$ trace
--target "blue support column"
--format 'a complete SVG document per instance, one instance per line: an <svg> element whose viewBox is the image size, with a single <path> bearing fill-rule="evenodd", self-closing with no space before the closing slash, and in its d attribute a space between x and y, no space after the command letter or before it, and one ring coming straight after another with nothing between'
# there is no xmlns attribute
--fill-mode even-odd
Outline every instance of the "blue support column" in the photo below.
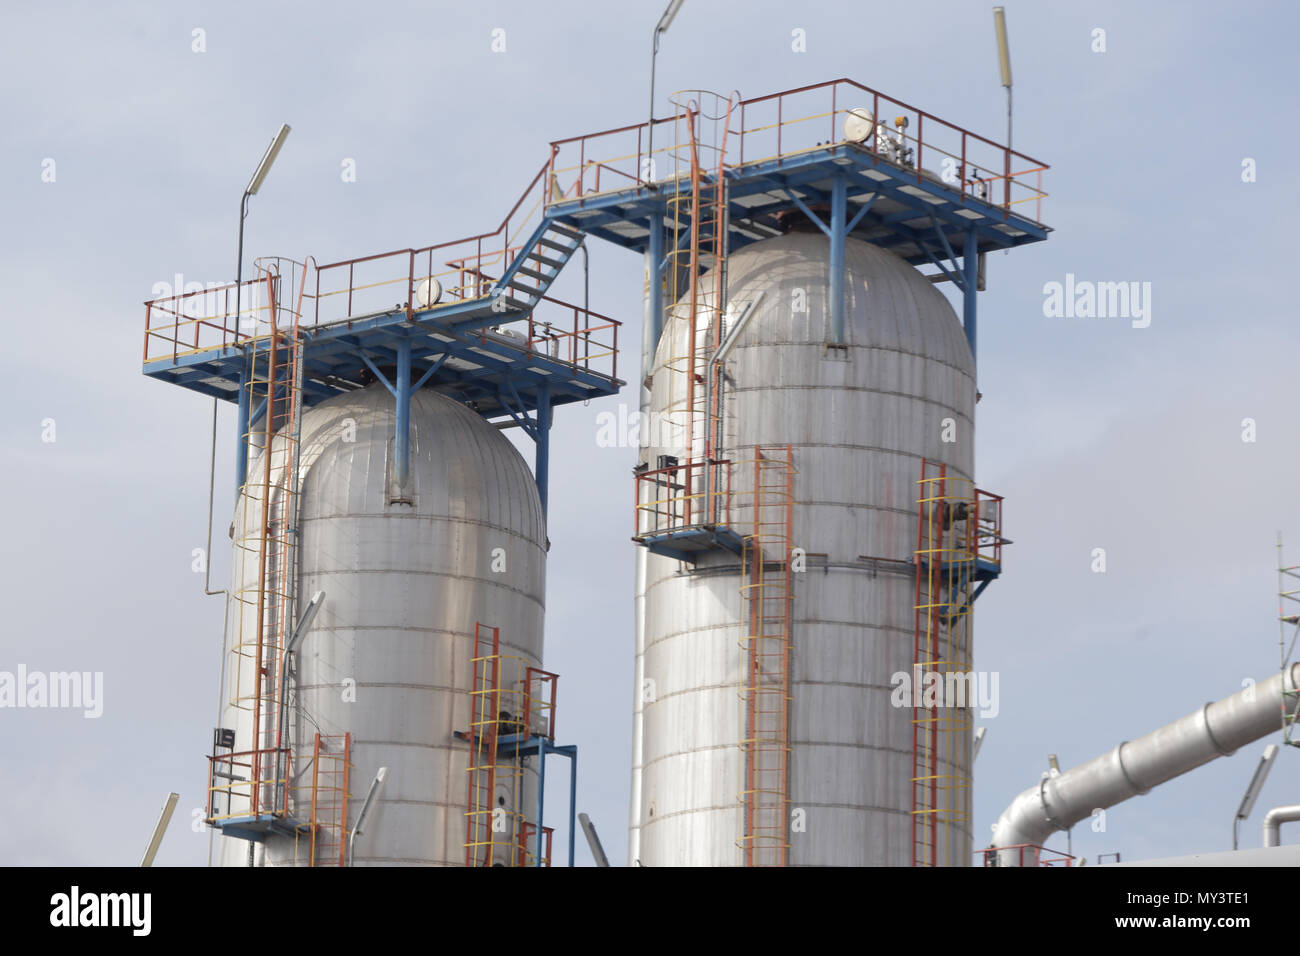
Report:
<svg viewBox="0 0 1300 956"><path fill-rule="evenodd" d="M829 300L828 305L831 330L831 343L842 344L845 340L845 291L846 287L845 264L845 253L847 201L847 184L843 175L837 175L833 180L830 222L829 285Z"/></svg>
<svg viewBox="0 0 1300 956"><path fill-rule="evenodd" d="M966 232L962 264L964 281L963 294L963 325L973 359L976 354L977 332L978 238L975 229Z"/></svg>
<svg viewBox="0 0 1300 956"><path fill-rule="evenodd" d="M547 742L543 739L539 739L538 754L538 787L536 825L536 838L535 865L541 867L543 860L543 842L545 834L543 825L544 817L544 797Z"/></svg>
<svg viewBox="0 0 1300 956"><path fill-rule="evenodd" d="M409 420L411 389L411 344L409 338L404 338L398 343L396 380L393 385L396 405L396 418L394 452L396 479L399 490L405 488L409 474Z"/></svg>
<svg viewBox="0 0 1300 956"><path fill-rule="evenodd" d="M663 216L656 212L648 219L649 239L647 255L649 269L648 324L648 346L645 351L647 364L652 366L654 353L663 330L664 312L662 272L663 268L664 250ZM651 371L648 367L642 370L643 377Z"/></svg>
<svg viewBox="0 0 1300 956"><path fill-rule="evenodd" d="M548 501L549 441L549 433L552 417L552 410L549 384L544 382L539 386L537 391L538 401L536 415L536 429L535 442L536 446L535 475L544 517L547 513Z"/></svg>
<svg viewBox="0 0 1300 956"><path fill-rule="evenodd" d="M576 747L571 747L569 751L570 767L570 795L569 818L568 853L568 866L572 868L575 864L575 838L576 798L576 781L577 775L576 770L577 754Z"/></svg>
<svg viewBox="0 0 1300 956"><path fill-rule="evenodd" d="M248 386L248 365L246 361L240 372L237 410L237 444L235 460L236 476L235 490L237 495L244 484L247 474L247 447L246 434L249 428L250 398Z"/></svg>

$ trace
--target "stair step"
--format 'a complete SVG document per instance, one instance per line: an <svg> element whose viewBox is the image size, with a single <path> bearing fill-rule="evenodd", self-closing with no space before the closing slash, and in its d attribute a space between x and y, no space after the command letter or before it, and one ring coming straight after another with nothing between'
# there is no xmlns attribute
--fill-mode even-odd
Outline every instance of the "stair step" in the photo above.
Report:
<svg viewBox="0 0 1300 956"><path fill-rule="evenodd" d="M524 275L539 280L550 280L555 278L555 274L548 274L522 266L516 269L516 275Z"/></svg>
<svg viewBox="0 0 1300 956"><path fill-rule="evenodd" d="M572 254L576 248L576 244L566 244L549 238L544 235L538 239L538 244L561 251L567 254Z"/></svg>
<svg viewBox="0 0 1300 956"><path fill-rule="evenodd" d="M538 262L545 266L558 270L566 264L567 260L560 260L547 257L535 252L528 254L527 259Z"/></svg>
<svg viewBox="0 0 1300 956"><path fill-rule="evenodd" d="M548 231L562 235L572 239L577 243L581 241L584 235L580 232L555 222L548 224Z"/></svg>

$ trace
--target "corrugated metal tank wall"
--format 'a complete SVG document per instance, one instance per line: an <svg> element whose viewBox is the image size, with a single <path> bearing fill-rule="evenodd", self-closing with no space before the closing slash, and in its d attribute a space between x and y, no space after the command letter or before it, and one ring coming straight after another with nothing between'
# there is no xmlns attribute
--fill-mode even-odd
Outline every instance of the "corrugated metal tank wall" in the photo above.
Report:
<svg viewBox="0 0 1300 956"><path fill-rule="evenodd" d="M910 561L915 546L917 481L923 457L947 464L950 475L972 477L975 382L971 352L952 307L927 278L888 251L856 240L847 242L846 349L828 349L828 241L820 234L794 233L748 246L729 257L728 295L733 317L761 291L764 298L726 361L725 459L752 459L755 445L794 445L793 545L809 552L808 570L794 575L789 805L804 811L805 830L791 834L790 865L908 865L911 861L911 709L891 707L891 674L912 670L914 583L909 569L872 560ZM644 865L739 865L742 704L744 614L737 557L720 551L691 566L650 554L639 600L645 644L636 670L648 684L637 688L642 710L639 860ZM684 387L687 321L679 307L657 347L650 408L680 426ZM654 468L661 453L689 458L672 423L642 459ZM740 469L732 485L744 503L753 470ZM750 517L744 504L733 511L733 525L743 533ZM954 419L957 441L944 443L940 431L946 418ZM968 823L949 835L968 849L971 836ZM943 772L963 772L969 768L969 748L955 766Z"/></svg>
<svg viewBox="0 0 1300 956"><path fill-rule="evenodd" d="M355 865L463 865L468 745L452 736L469 725L475 621L500 627L501 652L540 667L542 654L546 548L545 523L535 483L523 458L498 430L462 404L424 390L412 395L410 420L411 452L408 504L390 502L394 416L394 400L380 384L309 408L303 416L299 569L300 607L318 589L327 596L298 653L292 738L295 755L297 818L306 819L311 780L307 772L314 734L353 734L350 824L378 768L390 768L381 795L356 846ZM276 837L257 858L269 865L306 865L305 842ZM247 843L222 838L222 862L246 865ZM241 747L251 718L243 711L229 708L224 726L240 726ZM236 580L257 581L255 558L235 564ZM523 807L535 806L535 767L527 768ZM505 571L493 571L493 549L503 548ZM250 481L259 480L262 457L250 465ZM502 687L517 676L506 666ZM355 682L354 701L346 691L344 681Z"/></svg>

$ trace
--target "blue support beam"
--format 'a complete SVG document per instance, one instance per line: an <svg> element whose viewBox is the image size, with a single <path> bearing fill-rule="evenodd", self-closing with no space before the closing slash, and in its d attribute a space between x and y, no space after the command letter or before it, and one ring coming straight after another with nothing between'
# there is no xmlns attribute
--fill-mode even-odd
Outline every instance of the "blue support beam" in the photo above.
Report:
<svg viewBox="0 0 1300 956"><path fill-rule="evenodd" d="M830 222L823 222L797 194L788 188L784 192L802 212L828 236L830 244L828 271L829 289L827 312L832 344L842 344L845 340L845 301L846 295L845 250L846 238L850 227L847 218L847 180L843 173L835 175L832 184ZM863 208L853 219L854 226L861 220L867 210Z"/></svg>
<svg viewBox="0 0 1300 956"><path fill-rule="evenodd" d="M953 270L957 269L955 253L936 216L930 210L930 219L935 232L939 238L944 249L947 259L953 264ZM965 279L964 274L959 278L954 278L950 273L949 277L963 290ZM942 266L936 259L934 264ZM967 239L969 240L970 233L968 230ZM929 254L928 247L925 252Z"/></svg>
<svg viewBox="0 0 1300 956"><path fill-rule="evenodd" d="M418 390L436 373L440 370L449 357L449 354L442 354L424 373L412 386L412 391Z"/></svg>
<svg viewBox="0 0 1300 956"><path fill-rule="evenodd" d="M268 404L268 399L264 397L259 403L248 418L248 425L251 427L255 426L262 418L266 411Z"/></svg>
<svg viewBox="0 0 1300 956"><path fill-rule="evenodd" d="M543 515L547 515L548 501L549 436L553 411L550 400L550 384L543 382L537 390L536 432L534 436L536 445L535 474Z"/></svg>
<svg viewBox="0 0 1300 956"><path fill-rule="evenodd" d="M847 185L845 175L835 175L832 188L830 224L829 283L828 305L832 344L842 344L845 340L846 287L845 260Z"/></svg>
<svg viewBox="0 0 1300 956"><path fill-rule="evenodd" d="M568 865L572 868L575 864L575 829L576 806L577 754L576 747L572 747L570 755L570 793L568 847Z"/></svg>
<svg viewBox="0 0 1300 956"><path fill-rule="evenodd" d="M544 800L546 760L547 749L545 740L541 738L538 749L538 783L537 800L535 866L542 867L544 858L544 843L545 829L543 824L544 818Z"/></svg>
<svg viewBox="0 0 1300 956"><path fill-rule="evenodd" d="M397 486L400 491L405 489L409 475L410 448L409 443L409 429L410 403L412 391L411 374L411 343L409 338L404 338L399 341L397 349L397 368L394 394L396 403L396 417L394 455Z"/></svg>
<svg viewBox="0 0 1300 956"><path fill-rule="evenodd" d="M831 228L818 217L799 195L787 188L784 192L794 204L811 221L825 234L829 237L832 235ZM814 191L814 196L818 195Z"/></svg>
<svg viewBox="0 0 1300 956"><path fill-rule="evenodd" d="M393 384L389 382L387 378L374 363L369 356L362 352L360 355L364 363L380 383L396 398L397 392Z"/></svg>
<svg viewBox="0 0 1300 956"><path fill-rule="evenodd" d="M973 360L976 356L977 330L978 239L977 231L972 228L966 232L963 257L964 286L963 291L963 324Z"/></svg>
<svg viewBox="0 0 1300 956"><path fill-rule="evenodd" d="M878 197L878 194L873 194L861 204L859 210L846 226L846 233L852 233L866 215L871 209Z"/></svg>

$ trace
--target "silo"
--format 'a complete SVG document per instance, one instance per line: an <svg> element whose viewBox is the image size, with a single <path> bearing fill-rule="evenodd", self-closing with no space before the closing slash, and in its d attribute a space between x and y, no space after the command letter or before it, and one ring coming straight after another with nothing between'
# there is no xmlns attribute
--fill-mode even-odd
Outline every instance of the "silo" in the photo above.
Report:
<svg viewBox="0 0 1300 956"><path fill-rule="evenodd" d="M748 305L758 302L725 359L717 457L732 462L729 524L744 536L754 500L751 461L759 448L790 445L794 469L790 544L807 552L805 570L791 574L788 746L789 865L910 865L913 854L913 709L891 704L895 674L913 671L918 482L924 461L942 464L953 479L972 478L975 363L955 312L929 279L888 250L852 239L846 241L845 341L833 342L828 306L829 244L821 234L794 232L746 246L727 257L727 323L735 323ZM636 855L642 865L739 865L744 809L745 571L737 554L716 547L689 561L649 553L637 596L643 640L638 661L640 784ZM643 471L698 458L700 447L684 448L685 390L682 357L689 354L689 306L677 303L656 349L650 406L656 438L642 459ZM970 861L969 808L940 833L953 861ZM969 779L969 740L965 737L939 768L947 779Z"/></svg>
<svg viewBox="0 0 1300 956"><path fill-rule="evenodd" d="M381 384L322 401L302 415L298 472L296 587L299 608L318 590L326 595L300 645L287 681L286 743L292 751L288 815L259 841L253 859L264 866L338 863L340 848L379 767L389 771L351 861L356 865L464 865L466 858L467 769L471 747L453 735L470 727L476 621L499 628L502 688L513 686L522 667L541 666L546 544L544 516L536 484L523 458L499 430L465 405L425 389L410 396L410 480L399 490L393 477L394 400ZM226 712L222 725L236 730L237 748L248 748L253 727L246 701L254 676L252 655L238 652L239 634L256 633L254 605L232 600ZM501 847L485 851L498 864L513 850L519 820L534 819L536 769L526 757L518 780L496 779L497 803L511 810ZM234 592L258 590L259 571L255 552L235 547ZM349 735L347 816L330 804L342 771L338 742ZM240 507L232 530L236 540L256 538L257 509ZM221 861L232 866L249 862L248 842L222 837ZM272 473L286 465L292 443L275 438ZM322 822L314 861L305 824L314 813ZM248 482L255 487L265 468L265 453L250 461ZM274 747L273 720L265 720L261 747ZM269 673L263 683L264 698L275 696ZM327 743L318 754L317 734Z"/></svg>

